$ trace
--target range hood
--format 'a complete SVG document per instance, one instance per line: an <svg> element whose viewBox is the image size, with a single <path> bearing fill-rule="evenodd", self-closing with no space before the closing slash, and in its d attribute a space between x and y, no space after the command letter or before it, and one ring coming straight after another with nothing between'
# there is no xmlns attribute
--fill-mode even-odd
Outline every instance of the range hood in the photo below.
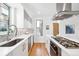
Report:
<svg viewBox="0 0 79 59"><path fill-rule="evenodd" d="M57 13L53 16L53 20L62 20L70 17L74 15L78 15L79 13L79 11L72 11L72 4L70 3L56 3L56 7Z"/></svg>

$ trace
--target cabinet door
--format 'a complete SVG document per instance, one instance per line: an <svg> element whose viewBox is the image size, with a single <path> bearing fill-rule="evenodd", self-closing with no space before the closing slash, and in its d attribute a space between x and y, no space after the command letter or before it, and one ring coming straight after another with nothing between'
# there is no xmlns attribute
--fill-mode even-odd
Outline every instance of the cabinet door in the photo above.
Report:
<svg viewBox="0 0 79 59"><path fill-rule="evenodd" d="M24 42L17 47L11 52L6 56L27 56L28 54L28 43L27 38Z"/></svg>
<svg viewBox="0 0 79 59"><path fill-rule="evenodd" d="M33 46L34 40L34 36L32 34L31 39L31 48Z"/></svg>
<svg viewBox="0 0 79 59"><path fill-rule="evenodd" d="M28 39L26 39L24 43L22 49L24 57L25 56L29 55L28 54Z"/></svg>
<svg viewBox="0 0 79 59"><path fill-rule="evenodd" d="M31 37L29 37L28 40L28 52L30 50L31 46Z"/></svg>
<svg viewBox="0 0 79 59"><path fill-rule="evenodd" d="M11 52L6 56L13 56L13 52Z"/></svg>
<svg viewBox="0 0 79 59"><path fill-rule="evenodd" d="M18 47L13 50L13 56L19 56L23 55L23 51L22 50L23 46L23 42L22 44L18 46Z"/></svg>
<svg viewBox="0 0 79 59"><path fill-rule="evenodd" d="M11 52L7 55L9 56L23 56L27 54L25 54L26 48L26 43L25 42L21 44L17 47Z"/></svg>
<svg viewBox="0 0 79 59"><path fill-rule="evenodd" d="M66 51L62 50L61 51L61 55L64 56L69 56L69 55Z"/></svg>
<svg viewBox="0 0 79 59"><path fill-rule="evenodd" d="M17 47L6 56L19 56L23 55L22 50L22 46L19 46Z"/></svg>

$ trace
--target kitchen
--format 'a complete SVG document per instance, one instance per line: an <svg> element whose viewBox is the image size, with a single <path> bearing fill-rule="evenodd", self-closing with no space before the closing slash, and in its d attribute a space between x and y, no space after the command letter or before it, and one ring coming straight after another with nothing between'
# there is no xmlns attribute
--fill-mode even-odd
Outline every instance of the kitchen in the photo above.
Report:
<svg viewBox="0 0 79 59"><path fill-rule="evenodd" d="M79 40L78 33L79 35L78 31L79 27L78 25L79 25L78 21L79 23L78 17L79 19L79 6L78 8L79 3L0 3L0 56L75 56L79 56L79 42L78 38ZM35 47L38 46L38 48L37 49L33 47ZM39 49L39 43L41 47ZM43 49L45 49L45 53L44 51ZM36 51L37 53L33 52ZM36 45L36 46L33 45L37 44ZM35 50L32 49L34 48ZM41 54L42 52L42 55Z"/></svg>

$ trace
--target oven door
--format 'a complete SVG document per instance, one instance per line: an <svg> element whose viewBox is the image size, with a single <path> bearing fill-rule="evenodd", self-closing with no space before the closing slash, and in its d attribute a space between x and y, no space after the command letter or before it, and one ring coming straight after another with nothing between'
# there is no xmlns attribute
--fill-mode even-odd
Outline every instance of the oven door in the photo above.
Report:
<svg viewBox="0 0 79 59"><path fill-rule="evenodd" d="M61 49L55 44L51 41L50 42L50 55L53 56L60 56L61 54Z"/></svg>

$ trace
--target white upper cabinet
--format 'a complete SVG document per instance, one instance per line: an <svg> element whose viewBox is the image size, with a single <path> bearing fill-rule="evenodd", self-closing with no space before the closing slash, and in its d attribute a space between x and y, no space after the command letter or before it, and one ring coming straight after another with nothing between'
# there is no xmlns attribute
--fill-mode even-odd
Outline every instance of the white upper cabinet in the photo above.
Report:
<svg viewBox="0 0 79 59"><path fill-rule="evenodd" d="M11 20L11 24L18 26L16 27L19 28L24 28L24 9L22 5L18 3L12 3L14 4L9 3L8 4L11 8L11 12L10 16Z"/></svg>

